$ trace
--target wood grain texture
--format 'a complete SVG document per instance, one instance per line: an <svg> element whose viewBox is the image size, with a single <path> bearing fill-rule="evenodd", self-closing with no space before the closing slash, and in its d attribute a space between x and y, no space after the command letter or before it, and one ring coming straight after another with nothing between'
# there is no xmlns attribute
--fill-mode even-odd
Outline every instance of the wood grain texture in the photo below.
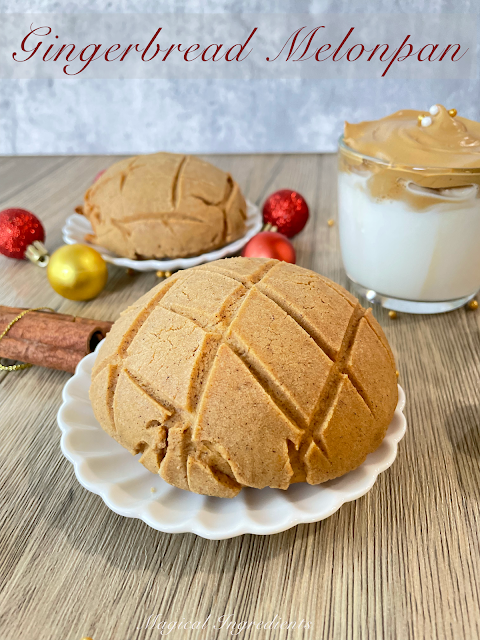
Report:
<svg viewBox="0 0 480 640"><path fill-rule="evenodd" d="M381 475L368 495L344 506L328 520L267 537L247 536L225 541L206 541L191 534L173 535L152 531L142 522L119 517L77 483L71 464L61 455L56 415L68 374L38 368L0 375L1 528L0 533L0 637L4 640L77 640L86 635L98 640L125 640L162 637L159 629L138 629L152 613L163 621L211 619L203 631L173 630L169 638L229 638L230 633L212 628L219 616L233 614L236 621L309 620L310 630L252 630L239 633L240 638L377 639L468 639L480 637L480 398L480 313L463 309L436 317L399 315L395 321L376 308L375 313L391 342L407 397L408 430L393 467ZM296 187L310 203L312 215L307 228L294 240L299 263L346 285L338 244L338 227L328 227L327 220L336 216L334 156L258 156L215 156L207 159L233 173L249 199L260 204L273 189ZM117 159L109 157L16 158L0 159L0 209L14 205L31 209L45 222L49 250L61 245L61 226L97 172ZM64 300L49 288L44 270L0 256L0 303L18 307L49 306L60 312L110 320L156 283L155 273L131 276L112 266L106 290L95 300L84 304Z"/></svg>

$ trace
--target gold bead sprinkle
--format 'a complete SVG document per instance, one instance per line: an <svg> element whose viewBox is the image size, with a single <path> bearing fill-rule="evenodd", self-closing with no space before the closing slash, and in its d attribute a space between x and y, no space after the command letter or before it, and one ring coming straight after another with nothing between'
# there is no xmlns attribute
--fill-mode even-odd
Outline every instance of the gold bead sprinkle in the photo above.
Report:
<svg viewBox="0 0 480 640"><path fill-rule="evenodd" d="M448 113L452 118L456 116L457 114L457 110L455 109L452 109L448 110Z"/></svg>
<svg viewBox="0 0 480 640"><path fill-rule="evenodd" d="M396 372L395 371L396 374L397 379L399 376L399 372L397 369Z"/></svg>
<svg viewBox="0 0 480 640"><path fill-rule="evenodd" d="M397 312L393 310L390 310L388 313L389 317L392 319L396 319L397 317Z"/></svg>
<svg viewBox="0 0 480 640"><path fill-rule="evenodd" d="M170 271L165 271L164 274L165 278L169 278L172 274L172 272Z"/></svg>
<svg viewBox="0 0 480 640"><path fill-rule="evenodd" d="M420 125L422 121L425 116L425 114L419 114L418 117L418 122Z"/></svg>
<svg viewBox="0 0 480 640"><path fill-rule="evenodd" d="M333 219L329 219L327 222L328 226L330 227L334 226L335 222Z"/></svg>
<svg viewBox="0 0 480 640"><path fill-rule="evenodd" d="M475 299L471 299L467 304L468 309L473 310L477 310L479 306L479 304L477 300Z"/></svg>
<svg viewBox="0 0 480 640"><path fill-rule="evenodd" d="M160 270L159 269L156 273L156 276L159 278L164 278L165 276L165 272Z"/></svg>
<svg viewBox="0 0 480 640"><path fill-rule="evenodd" d="M132 276L136 274L136 272L135 270L131 268L127 268L126 270L126 274L129 276Z"/></svg>

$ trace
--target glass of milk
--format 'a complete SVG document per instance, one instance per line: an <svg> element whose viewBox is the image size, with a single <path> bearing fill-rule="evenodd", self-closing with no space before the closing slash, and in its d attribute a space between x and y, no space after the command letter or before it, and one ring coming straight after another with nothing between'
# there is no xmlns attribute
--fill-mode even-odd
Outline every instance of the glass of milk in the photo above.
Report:
<svg viewBox="0 0 480 640"><path fill-rule="evenodd" d="M339 230L342 258L348 276L356 293L389 309L412 313L437 313L452 310L466 304L480 289L480 168L454 169L403 166L385 162L359 153L346 145L342 137L339 143L338 198ZM438 171L439 182L444 186L447 175L448 187L439 189L423 187L415 181L422 182L422 173L428 172L430 184Z"/></svg>

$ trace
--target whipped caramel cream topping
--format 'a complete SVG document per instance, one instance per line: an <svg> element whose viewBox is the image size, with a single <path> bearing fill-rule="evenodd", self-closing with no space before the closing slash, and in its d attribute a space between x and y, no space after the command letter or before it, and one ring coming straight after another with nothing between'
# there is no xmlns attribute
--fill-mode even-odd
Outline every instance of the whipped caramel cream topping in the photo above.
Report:
<svg viewBox="0 0 480 640"><path fill-rule="evenodd" d="M356 124L345 123L344 140L346 145L359 153L393 164L400 164L412 167L457 169L480 168L480 123L457 116L452 117L443 105L435 105L428 111L402 110L375 121L367 121Z"/></svg>
<svg viewBox="0 0 480 640"><path fill-rule="evenodd" d="M452 211L467 206L478 207L480 195L480 123L456 116L456 110L447 111L442 105L433 105L430 109L423 112L412 110L402 110L379 120L355 124L345 123L344 141L340 143L339 169L342 174L349 174L356 189L367 192L374 201L403 201L409 210L420 211L435 209L439 211Z"/></svg>

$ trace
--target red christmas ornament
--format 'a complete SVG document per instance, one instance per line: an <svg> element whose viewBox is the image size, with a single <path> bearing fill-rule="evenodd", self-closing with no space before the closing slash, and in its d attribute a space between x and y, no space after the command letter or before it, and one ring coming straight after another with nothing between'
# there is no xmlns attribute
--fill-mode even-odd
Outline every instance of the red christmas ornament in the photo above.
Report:
<svg viewBox="0 0 480 640"><path fill-rule="evenodd" d="M37 241L44 243L45 235L44 229L39 219L32 213L24 209L16 208L9 208L0 212L0 253L11 258L24 259L27 247Z"/></svg>
<svg viewBox="0 0 480 640"><path fill-rule="evenodd" d="M94 183L99 180L101 176L105 173L106 169L102 169L104 170L99 171L96 175L94 179Z"/></svg>
<svg viewBox="0 0 480 640"><path fill-rule="evenodd" d="M276 232L265 231L257 234L245 245L242 252L242 256L247 257L257 257L272 258L295 264L296 258L295 249L289 240L283 235Z"/></svg>
<svg viewBox="0 0 480 640"><path fill-rule="evenodd" d="M288 189L282 189L270 195L265 202L263 208L263 217L265 222L277 227L278 231L288 237L292 237L301 231L306 224L309 217L309 209L305 200L298 192Z"/></svg>

